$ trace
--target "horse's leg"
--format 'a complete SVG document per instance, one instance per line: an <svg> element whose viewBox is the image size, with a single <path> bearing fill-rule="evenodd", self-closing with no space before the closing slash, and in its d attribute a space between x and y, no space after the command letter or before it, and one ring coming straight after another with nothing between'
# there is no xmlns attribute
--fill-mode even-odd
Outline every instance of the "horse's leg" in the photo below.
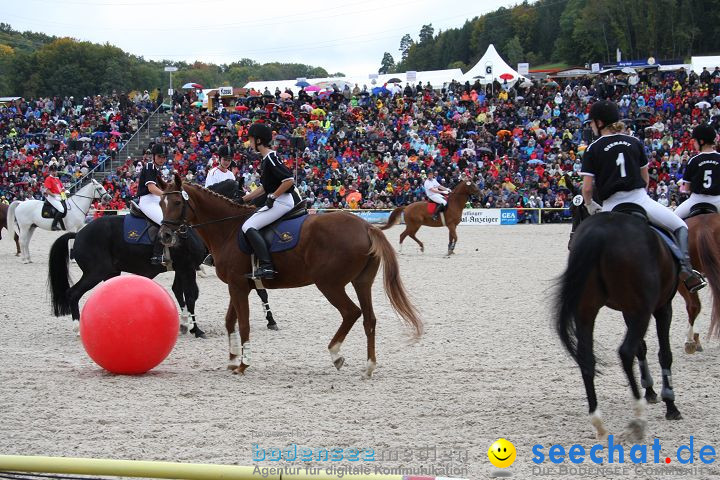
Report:
<svg viewBox="0 0 720 480"><path fill-rule="evenodd" d="M373 258L358 278L352 282L359 301L363 317L363 324L367 341L367 363L363 378L367 379L371 378L376 365L375 338L376 316L375 318L372 302L372 285L379 266L379 259Z"/></svg>
<svg viewBox="0 0 720 480"><path fill-rule="evenodd" d="M648 403L658 403L657 395L653 388L654 382L648 366L646 357L647 349L645 340L643 338L638 349L637 355L641 377L641 385L645 390L645 398Z"/></svg>
<svg viewBox="0 0 720 480"><path fill-rule="evenodd" d="M229 347L229 360L227 368L230 370L234 370L240 366L241 345L239 333L236 327L238 323L236 313L231 299L225 317L225 324L228 335Z"/></svg>
<svg viewBox="0 0 720 480"><path fill-rule="evenodd" d="M330 342L328 348L333 363L338 370L344 365L344 359L340 354L340 349L342 344L353 325L362 313L360 308L350 299L345 291L345 285L331 284L316 284L318 288L333 306L339 311L342 316L342 322L336 333Z"/></svg>
<svg viewBox="0 0 720 480"><path fill-rule="evenodd" d="M179 276L180 275L176 270L172 286L172 290L179 305L180 309L180 332L185 335L189 329L189 320L188 315L186 311L186 305L183 290Z"/></svg>
<svg viewBox="0 0 720 480"><path fill-rule="evenodd" d="M16 248L16 252L15 256L20 256L21 254L21 250L20 246L19 237L17 233L14 233L13 237L15 242Z"/></svg>
<svg viewBox="0 0 720 480"><path fill-rule="evenodd" d="M29 256L29 242L30 232L29 234L30 227L23 225L19 225L19 238L21 253L21 259L22 263L30 263Z"/></svg>
<svg viewBox="0 0 720 480"><path fill-rule="evenodd" d="M593 350L593 334L595 319L600 308L581 305L575 321L576 327L577 349L577 358L584 384L588 401L590 420L596 431L596 439L603 441L607 438L608 432L603 423L598 406L597 398L594 383L596 361Z"/></svg>
<svg viewBox="0 0 720 480"><path fill-rule="evenodd" d="M184 295L190 317L190 322L192 326L189 331L191 333L197 338L206 338L205 332L199 328L196 321L195 308L195 304L199 296L199 289L197 284L196 273L193 267L191 265L187 270L180 273L183 287Z"/></svg>
<svg viewBox="0 0 720 480"><path fill-rule="evenodd" d="M240 363L232 372L236 374L243 374L250 364L250 341L249 308L248 299L249 289L246 282L241 286L234 284L230 284L229 288L232 305L236 313L240 339L240 346L235 345L235 351L231 350L231 354L240 355ZM231 337L231 349L233 346L233 337Z"/></svg>
<svg viewBox="0 0 720 480"><path fill-rule="evenodd" d="M634 409L635 419L631 421L623 437L631 441L638 441L644 438L645 428L646 424L645 413L647 401L641 397L638 385L633 370L634 359L640 350L640 346L648 327L650 318L650 314L645 312L623 312L623 314L627 328L625 338L619 349L619 355L625 372L628 379L633 396L636 402Z"/></svg>
<svg viewBox="0 0 720 480"><path fill-rule="evenodd" d="M277 323L275 321L269 303L268 294L266 289L256 289L257 293L263 303L263 307L266 315L267 325L268 329L277 331L278 329Z"/></svg>
<svg viewBox="0 0 720 480"><path fill-rule="evenodd" d="M421 225L414 223L406 218L406 229L401 235L400 244L402 248L402 241L408 236L414 240L419 246L422 254L424 251L424 245L415 235L419 229Z"/></svg>
<svg viewBox="0 0 720 480"><path fill-rule="evenodd" d="M663 387L661 391L661 396L666 405L666 419L671 420L678 420L683 417L675 405L675 397L672 385L672 376L671 372L672 360L672 352L670 342L669 334L672 317L672 306L670 301L666 305L657 310L654 314L656 321L657 334L659 343L659 360L662 370Z"/></svg>
<svg viewBox="0 0 720 480"><path fill-rule="evenodd" d="M79 325L80 321L79 302L83 295L89 291L101 282L113 277L119 275L119 272L113 272L105 269L89 271L84 271L82 276L68 291L67 297L71 308L71 312L73 323L73 331L79 335Z"/></svg>
<svg viewBox="0 0 720 480"><path fill-rule="evenodd" d="M701 310L701 304L697 292L691 293L687 290L682 281L679 283L678 291L685 301L686 309L688 316L688 324L689 324L684 348L686 353L693 354L700 349L699 346L699 342L696 342L694 330L694 324Z"/></svg>
<svg viewBox="0 0 720 480"><path fill-rule="evenodd" d="M449 256L454 254L454 250L457 242L456 225L448 224L447 227L449 231L449 236L448 253L447 255Z"/></svg>

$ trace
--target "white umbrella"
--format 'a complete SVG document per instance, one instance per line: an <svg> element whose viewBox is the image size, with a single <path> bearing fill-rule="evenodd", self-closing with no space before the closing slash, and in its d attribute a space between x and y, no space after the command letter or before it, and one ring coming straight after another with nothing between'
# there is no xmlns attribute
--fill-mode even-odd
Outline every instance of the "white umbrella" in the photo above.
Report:
<svg viewBox="0 0 720 480"><path fill-rule="evenodd" d="M629 67L625 67L621 69L621 72L627 74L635 74L636 72L633 68Z"/></svg>
<svg viewBox="0 0 720 480"><path fill-rule="evenodd" d="M702 109L710 108L711 106L711 104L709 102L705 101L701 101L697 103L694 105Z"/></svg>
<svg viewBox="0 0 720 480"><path fill-rule="evenodd" d="M523 88L528 88L533 86L532 80L526 79L519 85Z"/></svg>

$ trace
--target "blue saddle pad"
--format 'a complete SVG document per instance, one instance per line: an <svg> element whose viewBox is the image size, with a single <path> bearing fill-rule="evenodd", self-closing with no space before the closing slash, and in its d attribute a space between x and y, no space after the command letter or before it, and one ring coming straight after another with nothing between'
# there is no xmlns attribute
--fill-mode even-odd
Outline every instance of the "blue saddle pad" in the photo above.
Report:
<svg viewBox="0 0 720 480"><path fill-rule="evenodd" d="M673 255L678 261L682 261L683 257L682 253L675 242L675 240L664 230L653 225L649 226L655 231L668 247Z"/></svg>
<svg viewBox="0 0 720 480"><path fill-rule="evenodd" d="M127 243L139 245L153 245L154 241L150 236L149 230L152 225L149 221L144 218L136 217L130 214L124 216L123 233L123 238Z"/></svg>
<svg viewBox="0 0 720 480"><path fill-rule="evenodd" d="M295 247L299 240L302 226L309 216L307 214L300 217L280 222L279 224L273 224L260 230L261 235L269 245L269 252L274 253L290 250ZM241 229L238 236L238 245L241 251L247 254L252 253L252 249L248 243L246 237Z"/></svg>

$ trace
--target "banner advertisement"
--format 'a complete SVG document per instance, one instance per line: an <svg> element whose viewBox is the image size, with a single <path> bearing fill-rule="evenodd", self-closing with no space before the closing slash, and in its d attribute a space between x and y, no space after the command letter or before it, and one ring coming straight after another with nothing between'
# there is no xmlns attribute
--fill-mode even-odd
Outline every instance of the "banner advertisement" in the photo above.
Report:
<svg viewBox="0 0 720 480"><path fill-rule="evenodd" d="M463 212L462 219L460 225L501 225L501 209L465 209Z"/></svg>

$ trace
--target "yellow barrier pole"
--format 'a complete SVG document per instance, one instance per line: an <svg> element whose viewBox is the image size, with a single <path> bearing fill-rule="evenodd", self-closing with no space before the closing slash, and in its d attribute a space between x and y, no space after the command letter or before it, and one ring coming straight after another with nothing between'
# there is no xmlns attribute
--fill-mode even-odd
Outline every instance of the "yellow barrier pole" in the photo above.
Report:
<svg viewBox="0 0 720 480"><path fill-rule="evenodd" d="M280 480L280 473L272 473L265 475L259 473L253 474L255 467L206 464L191 464L183 463L123 460L31 456L0 455L0 471L31 472L38 472L64 474L133 477L199 480L211 480L215 479L232 480L262 479ZM278 471L284 467L268 467L268 472L273 468Z"/></svg>

